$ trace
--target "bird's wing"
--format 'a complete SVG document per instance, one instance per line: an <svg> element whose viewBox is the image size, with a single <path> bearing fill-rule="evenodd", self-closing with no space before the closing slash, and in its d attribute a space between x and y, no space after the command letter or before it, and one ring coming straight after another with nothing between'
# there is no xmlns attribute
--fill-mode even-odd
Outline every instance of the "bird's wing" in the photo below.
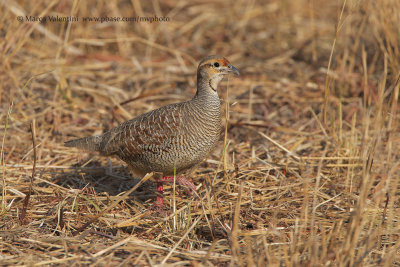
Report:
<svg viewBox="0 0 400 267"><path fill-rule="evenodd" d="M102 153L105 155L117 154L122 157L127 157L144 153L145 152L158 151L161 149L167 149L169 144L174 141L177 135L179 135L183 122L184 103L167 105L163 107L141 115L131 120L124 123L104 134L104 141L102 145Z"/></svg>

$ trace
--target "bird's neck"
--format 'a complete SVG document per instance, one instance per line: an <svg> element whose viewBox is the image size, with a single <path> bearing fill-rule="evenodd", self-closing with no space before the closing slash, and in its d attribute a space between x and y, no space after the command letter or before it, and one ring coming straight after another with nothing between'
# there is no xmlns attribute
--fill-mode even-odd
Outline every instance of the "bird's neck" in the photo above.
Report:
<svg viewBox="0 0 400 267"><path fill-rule="evenodd" d="M219 135L219 129L221 122L221 115L220 100L216 90L212 89L209 84L209 81L205 80L198 79L197 86L197 90L196 94L191 101L191 107L193 111L193 114L197 114L196 116L197 120L203 120L204 125L214 124L218 130Z"/></svg>
<svg viewBox="0 0 400 267"><path fill-rule="evenodd" d="M209 101L214 100L218 100L219 103L219 96L218 98L217 88L219 84L220 81L215 79L211 80L209 78L205 79L207 78L198 77L197 84L197 91L195 97L194 95L194 99L206 99Z"/></svg>

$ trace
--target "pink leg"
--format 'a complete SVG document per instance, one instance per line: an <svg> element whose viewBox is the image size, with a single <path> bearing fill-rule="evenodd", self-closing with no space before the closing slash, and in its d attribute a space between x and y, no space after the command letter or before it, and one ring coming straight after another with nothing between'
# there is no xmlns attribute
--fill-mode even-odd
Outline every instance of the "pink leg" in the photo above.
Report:
<svg viewBox="0 0 400 267"><path fill-rule="evenodd" d="M152 212L154 214L160 215L164 217L168 216L167 215L167 211L166 213L164 209L163 198L163 182L161 179L156 181L157 187L157 201L149 208Z"/></svg>
<svg viewBox="0 0 400 267"><path fill-rule="evenodd" d="M170 183L174 181L174 177L169 176L165 176L160 179L156 180L157 190L157 199L156 203L152 205L153 206L149 208L154 212L158 213L165 216L167 215L163 209L164 206L163 201L163 183L168 182ZM196 193L196 188L194 184L182 176L178 176L180 177L176 177L176 182L184 187L189 195L191 195L191 190Z"/></svg>
<svg viewBox="0 0 400 267"><path fill-rule="evenodd" d="M163 182L159 181L157 181L157 193L158 191L157 200L157 204L158 206L162 206L163 204Z"/></svg>

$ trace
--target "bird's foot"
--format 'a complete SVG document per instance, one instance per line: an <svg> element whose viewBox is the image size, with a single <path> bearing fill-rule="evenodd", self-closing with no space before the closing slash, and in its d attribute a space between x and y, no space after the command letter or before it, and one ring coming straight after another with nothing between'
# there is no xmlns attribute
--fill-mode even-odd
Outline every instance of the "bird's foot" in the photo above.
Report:
<svg viewBox="0 0 400 267"><path fill-rule="evenodd" d="M165 217L169 215L163 203L163 183L169 182L170 183L174 181L174 177L169 176L165 176L156 180L157 186L157 202L149 207L150 212L154 215L157 216ZM186 191L189 195L192 195L192 192L197 192L195 185L190 181L189 180L182 176L178 176L177 178L176 176L176 182L184 187Z"/></svg>
<svg viewBox="0 0 400 267"><path fill-rule="evenodd" d="M157 183L157 199L156 203L155 203L149 207L149 209L152 215L157 216L165 217L168 216L168 213L163 202L163 182L160 180L158 180Z"/></svg>
<svg viewBox="0 0 400 267"><path fill-rule="evenodd" d="M192 192L197 192L197 190L195 186L191 181L187 179L183 176L177 176L176 178L176 182L185 188L186 191L188 195L192 195ZM170 182L170 183L174 181L174 177L172 176L164 176L166 177L162 177L158 182Z"/></svg>

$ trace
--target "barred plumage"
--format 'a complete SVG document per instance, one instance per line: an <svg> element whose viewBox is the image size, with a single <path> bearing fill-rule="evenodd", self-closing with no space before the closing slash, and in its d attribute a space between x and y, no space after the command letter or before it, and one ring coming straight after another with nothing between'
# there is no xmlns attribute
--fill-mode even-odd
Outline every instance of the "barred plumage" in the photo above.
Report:
<svg viewBox="0 0 400 267"><path fill-rule="evenodd" d="M82 148L91 151L97 151L106 156L116 155L128 164L138 177L152 171L161 172L165 175L172 175L175 167L178 173L195 165L203 160L213 149L219 140L221 129L221 122L220 101L216 89L223 76L230 73L239 74L238 70L229 63L224 57L211 56L202 60L199 65L197 75L197 93L191 100L185 102L172 104L162 107L134 118L99 136L86 137L66 142L65 146Z"/></svg>

